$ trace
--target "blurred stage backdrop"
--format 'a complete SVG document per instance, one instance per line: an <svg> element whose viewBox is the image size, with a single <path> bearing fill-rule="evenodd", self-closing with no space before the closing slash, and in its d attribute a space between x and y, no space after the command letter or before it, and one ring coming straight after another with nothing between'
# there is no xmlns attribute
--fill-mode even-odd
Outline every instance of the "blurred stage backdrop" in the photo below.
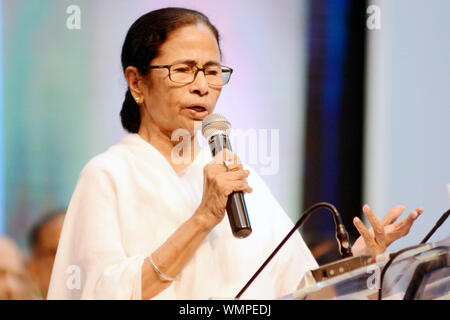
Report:
<svg viewBox="0 0 450 320"><path fill-rule="evenodd" d="M198 10L206 14L221 33L224 64L235 69L230 83L223 90L215 111L225 115L236 129L279 130L279 146L265 144L269 157L252 164L269 186L284 209L295 222L306 207L317 201L329 201L338 208L353 239L358 236L351 219L360 215L363 203L369 203L380 218L395 204L404 204L408 210L424 205L426 211L407 236L391 247L392 251L419 242L450 204L444 186L450 182L450 131L447 126L450 119L450 45L448 41L450 2L446 0L398 0L380 1L344 0L250 0L246 1L80 0L2 0L1 5L1 74L0 91L1 147L0 232L10 234L25 250L27 233L33 224L48 211L66 208L82 168L90 158L117 143L126 135L121 126L119 114L126 88L120 62L121 47L128 28L142 14L161 7L180 6ZM301 231L320 264L336 259L333 221L327 212L316 214ZM380 9L380 29L367 28L368 6L373 4ZM80 29L69 29L66 23L72 12L66 10L73 5L80 9ZM431 240L438 240L450 234L448 222ZM263 174L269 165L276 169L274 174ZM248 162L250 154L241 157Z"/></svg>

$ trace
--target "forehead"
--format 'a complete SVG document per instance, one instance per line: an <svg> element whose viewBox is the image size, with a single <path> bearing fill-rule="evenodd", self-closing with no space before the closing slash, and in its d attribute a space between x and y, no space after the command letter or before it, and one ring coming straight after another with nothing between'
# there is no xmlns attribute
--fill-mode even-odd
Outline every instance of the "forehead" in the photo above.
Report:
<svg viewBox="0 0 450 320"><path fill-rule="evenodd" d="M213 33L208 27L203 24L196 24L198 25L193 25L182 27L170 33L166 41L160 47L158 57L154 59L154 62L169 64L175 61L186 60L194 60L200 63L204 63L211 61L220 62L220 50L216 39Z"/></svg>

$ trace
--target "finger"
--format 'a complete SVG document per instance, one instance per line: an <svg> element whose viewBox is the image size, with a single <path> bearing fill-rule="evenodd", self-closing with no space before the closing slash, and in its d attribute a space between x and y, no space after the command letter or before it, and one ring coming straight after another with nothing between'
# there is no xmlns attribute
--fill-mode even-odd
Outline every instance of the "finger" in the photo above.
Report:
<svg viewBox="0 0 450 320"><path fill-rule="evenodd" d="M234 153L228 149L227 150L226 148L222 150L222 160L224 161L228 161L229 164L239 164L241 163L239 157Z"/></svg>
<svg viewBox="0 0 450 320"><path fill-rule="evenodd" d="M233 156L231 155L231 151L227 149L222 149L220 152L215 155L213 159L215 164L223 165L224 161L233 159Z"/></svg>
<svg viewBox="0 0 450 320"><path fill-rule="evenodd" d="M363 238L365 242L367 247L376 247L375 239L374 238L370 232L364 225L362 221L357 217L356 216L353 220L353 222L358 231L361 235Z"/></svg>
<svg viewBox="0 0 450 320"><path fill-rule="evenodd" d="M210 163L204 167L204 175L207 176L214 176L223 174L227 172L228 171L225 165L223 164L219 164L220 161L215 161L218 159L213 159L212 163Z"/></svg>
<svg viewBox="0 0 450 320"><path fill-rule="evenodd" d="M250 193L254 190L248 185L247 181L238 180L232 182L231 187L232 191L235 192L241 191L244 192Z"/></svg>
<svg viewBox="0 0 450 320"><path fill-rule="evenodd" d="M230 181L241 180L245 179L249 176L250 172L249 170L240 170L238 171L231 171L229 172L224 176L227 181Z"/></svg>
<svg viewBox="0 0 450 320"><path fill-rule="evenodd" d="M405 209L405 207L403 206L395 206L385 215L381 221L381 224L384 226L394 223L403 212Z"/></svg>
<svg viewBox="0 0 450 320"><path fill-rule="evenodd" d="M420 215L423 211L423 208L417 208L417 209L413 211L405 218L394 224L394 231L390 233L389 238L389 242L392 242L401 237L405 236L409 231L411 227L414 222Z"/></svg>
<svg viewBox="0 0 450 320"><path fill-rule="evenodd" d="M407 227L409 232L409 229L417 218L418 218L423 211L424 211L423 208L417 208L417 209L411 212L405 220L404 226L402 227L406 228Z"/></svg>
<svg viewBox="0 0 450 320"><path fill-rule="evenodd" d="M228 165L229 169L231 167L238 167L242 165L240 160L238 156L231 151L227 149L224 149L214 156L213 161L216 165L220 165L226 168ZM226 162L226 167L225 165Z"/></svg>
<svg viewBox="0 0 450 320"><path fill-rule="evenodd" d="M242 171L243 169L243 168L242 164L232 163L227 163L228 169L228 171Z"/></svg>
<svg viewBox="0 0 450 320"><path fill-rule="evenodd" d="M385 246L385 234L383 225L380 223L378 219L372 211L370 207L366 204L363 208L363 211L365 215L368 219L373 229L375 237L375 241L382 246Z"/></svg>

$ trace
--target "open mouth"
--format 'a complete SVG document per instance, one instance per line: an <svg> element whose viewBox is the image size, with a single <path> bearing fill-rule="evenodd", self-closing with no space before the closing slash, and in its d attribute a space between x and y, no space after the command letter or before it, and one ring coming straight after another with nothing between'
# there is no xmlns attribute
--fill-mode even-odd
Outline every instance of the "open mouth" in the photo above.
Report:
<svg viewBox="0 0 450 320"><path fill-rule="evenodd" d="M188 107L188 109L193 110L197 112L202 112L206 111L206 108L201 106L190 106L192 107Z"/></svg>
<svg viewBox="0 0 450 320"><path fill-rule="evenodd" d="M207 109L205 107L201 106L194 105L187 108L188 109L191 116L194 120L203 120L209 113Z"/></svg>

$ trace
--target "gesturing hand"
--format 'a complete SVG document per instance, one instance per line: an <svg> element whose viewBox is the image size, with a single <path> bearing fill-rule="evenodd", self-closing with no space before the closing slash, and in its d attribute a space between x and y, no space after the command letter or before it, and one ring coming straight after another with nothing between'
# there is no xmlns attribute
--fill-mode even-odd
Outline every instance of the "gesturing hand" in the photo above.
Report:
<svg viewBox="0 0 450 320"><path fill-rule="evenodd" d="M396 223L394 223L406 208L402 206L395 206L386 214L380 222L367 204L363 206L363 211L373 228L367 229L359 218L355 217L353 223L361 235L355 242L352 248L352 252L354 256L365 254L376 255L384 252L389 245L396 240L406 235L409 231L412 225L417 218L424 210L422 207L417 208L413 211L405 218Z"/></svg>

